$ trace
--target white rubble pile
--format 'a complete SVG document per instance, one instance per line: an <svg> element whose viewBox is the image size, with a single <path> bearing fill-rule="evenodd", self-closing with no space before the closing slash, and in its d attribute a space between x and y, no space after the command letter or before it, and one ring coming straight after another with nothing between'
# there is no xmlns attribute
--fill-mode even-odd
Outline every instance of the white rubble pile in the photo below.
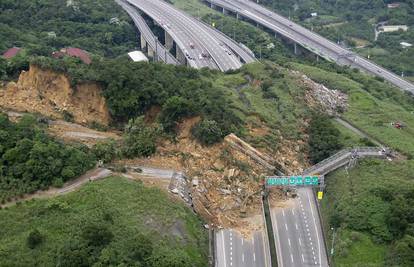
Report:
<svg viewBox="0 0 414 267"><path fill-rule="evenodd" d="M312 97L320 104L322 109L329 115L337 115L342 112L346 111L348 107L348 95L338 90L332 90L323 85L316 82L312 80L308 77L306 75L302 75L302 79L304 83L311 91Z"/></svg>

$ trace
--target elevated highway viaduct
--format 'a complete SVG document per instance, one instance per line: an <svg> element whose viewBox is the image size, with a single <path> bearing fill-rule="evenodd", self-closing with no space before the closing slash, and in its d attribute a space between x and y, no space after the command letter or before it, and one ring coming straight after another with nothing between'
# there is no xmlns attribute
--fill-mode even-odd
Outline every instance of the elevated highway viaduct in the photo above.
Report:
<svg viewBox="0 0 414 267"><path fill-rule="evenodd" d="M344 65L359 69L368 73L382 78L400 89L414 94L414 85L395 74L370 61L365 58L354 53L303 27L276 13L271 11L256 3L249 0L201 0L207 3L213 8L220 7L225 14L235 14L236 17L247 19L293 42L296 50L296 45L299 45L317 55L330 61L335 62L340 65Z"/></svg>
<svg viewBox="0 0 414 267"><path fill-rule="evenodd" d="M176 56L178 63L185 64L195 68L204 68L217 69L223 71L240 68L243 63L249 63L256 60L252 52L242 45L237 43L225 35L196 19L175 8L171 5L161 0L117 0L133 19L141 33L141 39L142 47L150 45L149 53L154 54L158 54L162 53L165 55L155 55L165 62L169 57L167 51L170 52L175 44ZM147 30L142 21L137 15L138 10L149 17L165 31L165 44L160 46L154 38ZM156 45L156 51L153 50Z"/></svg>

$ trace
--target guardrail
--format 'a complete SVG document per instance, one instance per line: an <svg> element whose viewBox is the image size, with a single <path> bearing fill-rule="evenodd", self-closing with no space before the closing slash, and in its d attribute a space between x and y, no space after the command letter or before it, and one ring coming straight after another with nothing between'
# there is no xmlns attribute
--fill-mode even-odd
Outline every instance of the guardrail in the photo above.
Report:
<svg viewBox="0 0 414 267"><path fill-rule="evenodd" d="M276 245L274 236L274 232L271 219L270 206L269 204L267 195L262 196L262 204L265 221L266 235L267 233L268 238L270 254L270 258L271 266L274 267L278 267L278 260L277 256Z"/></svg>

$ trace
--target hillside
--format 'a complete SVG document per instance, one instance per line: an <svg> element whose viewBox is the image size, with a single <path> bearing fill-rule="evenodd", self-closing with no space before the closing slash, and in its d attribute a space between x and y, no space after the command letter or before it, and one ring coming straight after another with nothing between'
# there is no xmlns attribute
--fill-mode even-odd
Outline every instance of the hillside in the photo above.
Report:
<svg viewBox="0 0 414 267"><path fill-rule="evenodd" d="M86 185L76 192L60 197L29 202L6 209L0 210L0 226L2 230L0 234L0 266L106 266L123 264L127 266L158 266L162 267L207 266L207 235L202 226L202 222L187 208L158 189L144 187L141 183L117 177L113 177Z"/></svg>

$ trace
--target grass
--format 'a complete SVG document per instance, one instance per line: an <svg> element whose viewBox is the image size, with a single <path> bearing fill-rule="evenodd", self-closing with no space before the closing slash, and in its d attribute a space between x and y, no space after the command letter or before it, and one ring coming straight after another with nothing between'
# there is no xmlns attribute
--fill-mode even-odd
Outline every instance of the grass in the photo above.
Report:
<svg viewBox="0 0 414 267"><path fill-rule="evenodd" d="M369 235L353 231L346 230L342 230L337 233L338 235L337 237L340 241L336 243L335 248L334 248L339 255L335 258L334 263L336 267L374 267L384 266L384 262L386 253L386 246L384 245L375 244L371 239Z"/></svg>
<svg viewBox="0 0 414 267"><path fill-rule="evenodd" d="M349 110L342 115L348 120L358 127L362 129L372 136L394 149L410 156L414 156L414 119L414 107L410 107L401 103L392 96L388 98L384 97L379 98L372 93L365 91L362 84L343 75L326 71L316 67L294 63L292 67L303 72L313 79L324 84L331 89L337 89L346 92L349 96ZM407 127L403 129L397 129L391 126L391 122L395 122L401 120ZM391 87L389 90L394 90L393 94L402 98L403 93L398 90Z"/></svg>
<svg viewBox="0 0 414 267"><path fill-rule="evenodd" d="M156 188L146 188L141 183L117 177L112 177L85 185L78 191L62 196L45 200L35 200L6 209L0 210L0 266L30 266L52 266L56 266L55 257L57 249L63 246L66 241L78 236L84 226L89 223L101 221L108 213L114 222L109 226L115 238L108 246L128 246L122 242L132 236L142 233L150 237L154 244L165 243L172 249L182 248L188 254L195 266L207 266L208 234L203 230L201 221L186 207L177 201L172 200L167 194ZM26 239L31 229L38 229L45 237L45 241L37 249L29 249L26 245Z"/></svg>

